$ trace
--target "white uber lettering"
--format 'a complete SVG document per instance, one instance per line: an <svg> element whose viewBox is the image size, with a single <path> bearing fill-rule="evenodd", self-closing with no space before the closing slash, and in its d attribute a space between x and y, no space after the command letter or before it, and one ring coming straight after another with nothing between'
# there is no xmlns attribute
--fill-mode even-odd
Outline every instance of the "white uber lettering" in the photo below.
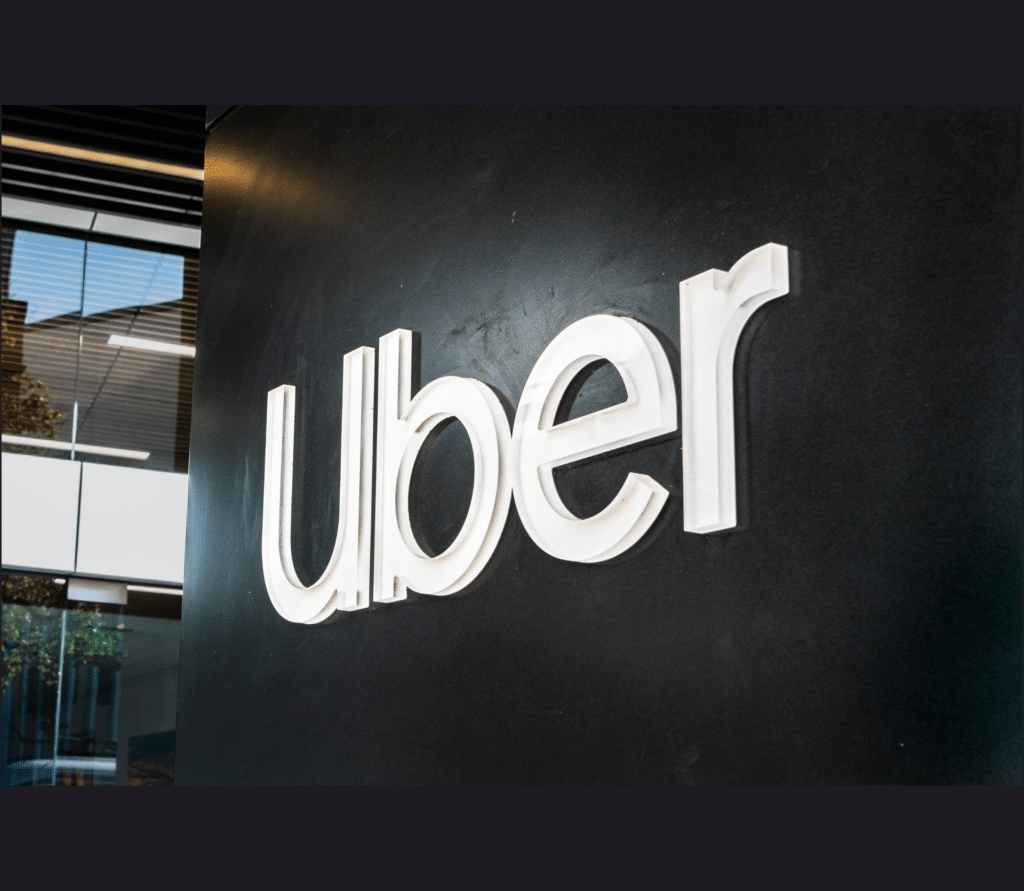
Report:
<svg viewBox="0 0 1024 891"><path fill-rule="evenodd" d="M355 610L368 606L370 574L370 502L372 462L372 423L374 388L374 349L360 348L344 356L339 489L339 520L334 551L321 577L310 588L302 585L296 573L292 559L291 533L294 438L295 388L284 384L269 392L266 431L264 505L262 528L262 551L264 578L271 601L280 615L291 622L312 624L326 620L335 610Z"/></svg>
<svg viewBox="0 0 1024 891"><path fill-rule="evenodd" d="M437 379L423 387L415 398L411 398L412 331L397 330L379 339L380 368L378 406L374 590L374 600L387 602L405 599L407 587L424 594L447 595L463 589L479 575L494 552L506 521L511 499L509 476L510 431L498 397L484 384L474 379L450 376ZM416 459L425 439L438 424L452 416L464 425L473 448L474 480L469 512L451 547L434 558L426 554L416 540L410 519L409 496L411 479Z"/></svg>
<svg viewBox="0 0 1024 891"><path fill-rule="evenodd" d="M372 432L374 408L374 350L363 347L344 356L339 526L334 551L324 573L314 585L304 588L294 570L291 549L294 387L282 386L268 393L262 550L264 575L272 603L284 619L305 623L321 622L335 611L366 608L370 597L370 487L376 459L376 509L373 527L373 600L385 602L404 600L409 587L424 594L447 595L464 589L481 573L496 549L506 521L513 490L523 525L537 546L558 559L586 563L605 561L626 552L650 529L667 501L668 491L647 475L631 473L611 503L593 518L578 518L563 504L554 484L553 469L676 431L679 424L670 364L656 336L640 322L622 317L599 315L580 320L559 333L541 354L526 383L511 433L497 395L479 380L448 376L433 381L411 398L412 332L400 329L380 338L376 452ZM746 254L727 273L712 269L680 283L682 445L685 531L707 533L736 526L733 366L740 333L758 307L789 291L788 248L771 242ZM474 481L469 511L457 538L445 552L432 558L419 546L412 527L409 504L411 478L419 451L432 430L450 417L461 421L470 437L474 458ZM626 402L556 425L556 413L569 385L585 366L600 359L613 363L628 392Z"/></svg>
<svg viewBox="0 0 1024 891"><path fill-rule="evenodd" d="M733 367L739 335L755 311L768 301L789 292L787 247L770 243L745 254L728 273L712 269L680 283L680 312L682 383L682 442L685 531L708 533L737 526L736 503Z"/></svg>
<svg viewBox="0 0 1024 891"><path fill-rule="evenodd" d="M654 522L667 500L668 492L648 475L630 473L612 502L597 515L585 519L575 516L564 504L556 490L553 475L554 468L675 431L677 427L676 402L670 363L655 335L642 324L627 318L599 315L580 320L559 333L540 356L529 377L516 414L512 440L512 478L516 502L523 524L536 544L552 556L568 561L590 563L611 559L634 545ZM585 366L602 358L612 363L622 378L628 396L625 402L555 426L555 415L568 386Z"/></svg>

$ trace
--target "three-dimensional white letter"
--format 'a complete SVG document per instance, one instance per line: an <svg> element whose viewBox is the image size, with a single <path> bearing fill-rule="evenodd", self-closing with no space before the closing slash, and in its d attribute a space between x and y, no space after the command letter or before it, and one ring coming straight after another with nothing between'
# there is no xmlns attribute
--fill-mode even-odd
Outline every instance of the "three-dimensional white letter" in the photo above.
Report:
<svg viewBox="0 0 1024 891"><path fill-rule="evenodd" d="M380 368L378 406L375 539L374 546L374 600L386 602L405 599L407 587L424 594L445 595L464 589L483 569L498 545L512 498L508 472L511 433L498 397L484 383L468 378L450 376L435 379L411 399L412 332L398 329L379 339ZM431 558L419 545L413 532L409 507L410 485L416 458L426 438L437 425L453 416L465 426L473 449L474 480L469 512L453 544L441 554Z"/></svg>
<svg viewBox="0 0 1024 891"><path fill-rule="evenodd" d="M668 497L668 491L647 475L631 473L611 503L597 515L585 519L575 516L563 503L554 486L553 468L677 430L674 384L668 358L652 331L628 318L599 315L582 319L560 332L542 353L529 376L516 414L512 442L512 475L516 504L525 527L536 544L552 556L568 561L590 563L611 559L634 545L653 524ZM555 426L555 414L568 387L582 369L599 358L611 362L621 376L628 396L625 402Z"/></svg>
<svg viewBox="0 0 1024 891"><path fill-rule="evenodd" d="M339 492L339 523L333 553L321 577L310 587L303 586L294 569L291 545L292 489L294 442L295 388L284 384L268 393L262 550L264 578L271 601L281 616L292 622L312 624L326 620L335 610L352 610L367 607L369 595L370 518L374 381L374 350L363 347L344 355Z"/></svg>
<svg viewBox="0 0 1024 891"><path fill-rule="evenodd" d="M682 378L682 440L685 531L707 533L736 526L736 505L733 366L740 333L755 311L771 299L787 294L789 287L787 247L770 243L745 254L727 274L719 270L710 270L680 283L680 314Z"/></svg>

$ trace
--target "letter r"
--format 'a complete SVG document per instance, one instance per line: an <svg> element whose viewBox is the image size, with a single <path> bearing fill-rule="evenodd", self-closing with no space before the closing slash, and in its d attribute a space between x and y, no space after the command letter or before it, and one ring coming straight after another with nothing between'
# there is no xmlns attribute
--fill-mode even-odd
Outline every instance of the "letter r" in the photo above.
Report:
<svg viewBox="0 0 1024 891"><path fill-rule="evenodd" d="M733 366L740 333L758 307L789 292L787 247L770 242L744 255L727 274L714 269L680 282L680 305L682 401L682 440L685 531L707 533L737 526L735 463Z"/></svg>

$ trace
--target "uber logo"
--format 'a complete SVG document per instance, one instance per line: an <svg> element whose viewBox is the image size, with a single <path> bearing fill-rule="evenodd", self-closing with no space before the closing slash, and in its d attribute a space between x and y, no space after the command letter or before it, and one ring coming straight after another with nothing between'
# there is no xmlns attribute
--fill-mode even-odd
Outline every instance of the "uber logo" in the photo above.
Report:
<svg viewBox="0 0 1024 891"><path fill-rule="evenodd" d="M336 610L357 610L370 603L405 600L407 588L426 594L447 595L464 589L480 574L496 550L513 497L527 533L540 548L558 559L584 563L604 562L629 550L650 529L668 500L668 492L650 476L631 472L612 502L594 517L578 518L563 504L554 484L553 469L678 430L681 415L685 531L706 533L736 526L736 491L733 416L733 365L739 336L756 309L789 290L787 247L769 243L746 254L726 273L714 269L680 282L681 398L677 398L668 357L650 329L634 319L605 315L586 317L561 331L542 352L528 378L510 430L497 396L488 385L468 377L446 376L433 381L411 396L412 331L395 330L380 338L379 354L365 346L344 356L338 527L334 550L320 579L307 588L298 579L290 552L295 388L281 385L268 393L262 553L264 576L271 602L286 620L301 623L320 623ZM451 417L463 423L472 446L475 472L469 510L458 536L442 554L431 557L416 542L409 511L410 482L420 448L435 427ZM625 385L625 402L556 425L555 416L565 391L583 368L601 358L613 364ZM371 474L376 486L374 522L371 530Z"/></svg>

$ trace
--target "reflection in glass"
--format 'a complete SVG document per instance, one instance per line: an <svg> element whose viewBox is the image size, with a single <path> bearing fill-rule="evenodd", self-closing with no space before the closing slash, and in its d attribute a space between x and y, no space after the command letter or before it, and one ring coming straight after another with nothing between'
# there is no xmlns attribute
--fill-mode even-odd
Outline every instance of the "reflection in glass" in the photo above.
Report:
<svg viewBox="0 0 1024 891"><path fill-rule="evenodd" d="M198 262L194 257L3 227L3 416L4 450L170 471L187 472L198 275ZM63 449L25 445L23 437L66 443ZM138 347L140 343L156 344L158 349Z"/></svg>
<svg viewBox="0 0 1024 891"><path fill-rule="evenodd" d="M31 330L49 330L46 323L53 318L77 318L80 310L84 244L81 240L29 233L17 233L26 237L16 240L15 229L4 227L2 231L2 400L3 434L71 443L72 408L75 400L74 381L77 367L78 341L77 324L60 326L31 346L26 357L26 331ZM19 445L9 447L13 451L53 455L52 451Z"/></svg>
<svg viewBox="0 0 1024 891"><path fill-rule="evenodd" d="M180 597L165 595L129 595L128 607L68 601L65 579L3 574L2 785L148 785L173 783L174 731L179 645Z"/></svg>

